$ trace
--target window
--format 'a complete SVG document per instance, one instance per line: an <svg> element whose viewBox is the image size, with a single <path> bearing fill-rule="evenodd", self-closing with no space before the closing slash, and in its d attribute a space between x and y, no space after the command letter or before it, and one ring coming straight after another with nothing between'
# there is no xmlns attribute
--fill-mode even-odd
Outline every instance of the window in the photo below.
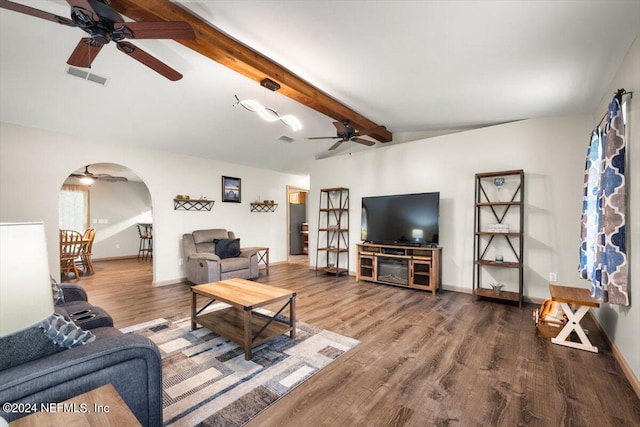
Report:
<svg viewBox="0 0 640 427"><path fill-rule="evenodd" d="M59 195L59 228L75 230L81 233L89 227L89 191L88 187L73 185L63 185Z"/></svg>

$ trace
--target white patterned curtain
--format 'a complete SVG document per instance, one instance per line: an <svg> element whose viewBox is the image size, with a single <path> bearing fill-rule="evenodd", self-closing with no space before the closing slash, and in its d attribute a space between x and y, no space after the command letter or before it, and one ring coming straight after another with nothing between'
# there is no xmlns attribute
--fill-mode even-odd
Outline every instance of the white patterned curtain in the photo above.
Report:
<svg viewBox="0 0 640 427"><path fill-rule="evenodd" d="M89 187L76 185L63 185L59 195L59 228L79 231L81 234L89 225Z"/></svg>
<svg viewBox="0 0 640 427"><path fill-rule="evenodd" d="M625 131L621 103L622 91L619 91L610 104L603 131L599 126L593 131L588 151L585 172L585 186L581 230L580 261L580 276L592 281L592 295L600 300L614 304L629 305L628 284L628 269L626 249L626 215L627 209L625 173L626 155Z"/></svg>

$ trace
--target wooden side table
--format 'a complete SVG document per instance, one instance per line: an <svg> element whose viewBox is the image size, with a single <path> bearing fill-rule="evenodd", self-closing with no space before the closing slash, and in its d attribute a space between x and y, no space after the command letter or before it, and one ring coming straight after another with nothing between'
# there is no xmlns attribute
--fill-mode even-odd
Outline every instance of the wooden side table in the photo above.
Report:
<svg viewBox="0 0 640 427"><path fill-rule="evenodd" d="M592 345L580 324L581 320L591 307L600 307L600 302L592 297L589 289L553 285L549 285L552 300L558 302L566 315L568 320L563 328L556 337L551 339L552 343L565 346L597 353L599 349ZM572 331L575 331L581 342L572 342L568 338ZM570 303L578 306L575 312L571 310Z"/></svg>
<svg viewBox="0 0 640 427"><path fill-rule="evenodd" d="M62 402L52 402L45 405L49 411L45 411L43 405L38 405L38 411L9 423L10 427L60 426L71 427L102 426L142 426L111 383L100 387Z"/></svg>
<svg viewBox="0 0 640 427"><path fill-rule="evenodd" d="M243 249L252 249L257 251L258 259L258 265L259 269L265 269L267 276L269 273L269 247L248 247Z"/></svg>

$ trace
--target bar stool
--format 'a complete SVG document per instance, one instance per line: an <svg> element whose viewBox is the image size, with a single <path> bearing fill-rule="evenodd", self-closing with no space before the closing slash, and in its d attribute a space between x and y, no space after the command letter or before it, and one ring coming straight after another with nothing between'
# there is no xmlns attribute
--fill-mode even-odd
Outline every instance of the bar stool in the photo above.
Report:
<svg viewBox="0 0 640 427"><path fill-rule="evenodd" d="M145 260L152 257L153 247L152 240L153 242L152 231L152 224L146 223L138 223L137 227L140 239L138 255L138 260L142 257L144 261Z"/></svg>

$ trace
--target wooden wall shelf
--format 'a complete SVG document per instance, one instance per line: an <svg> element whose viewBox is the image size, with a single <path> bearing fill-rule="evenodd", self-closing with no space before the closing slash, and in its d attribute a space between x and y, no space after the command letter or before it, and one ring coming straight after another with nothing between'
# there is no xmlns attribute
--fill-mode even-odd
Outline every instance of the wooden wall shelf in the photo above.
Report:
<svg viewBox="0 0 640 427"><path fill-rule="evenodd" d="M214 200L202 199L174 199L174 210L199 211L210 211L214 204Z"/></svg>
<svg viewBox="0 0 640 427"><path fill-rule="evenodd" d="M250 203L250 211L253 212L263 212L261 213L273 212L277 209L278 205L277 203L272 203L252 202L254 203Z"/></svg>

